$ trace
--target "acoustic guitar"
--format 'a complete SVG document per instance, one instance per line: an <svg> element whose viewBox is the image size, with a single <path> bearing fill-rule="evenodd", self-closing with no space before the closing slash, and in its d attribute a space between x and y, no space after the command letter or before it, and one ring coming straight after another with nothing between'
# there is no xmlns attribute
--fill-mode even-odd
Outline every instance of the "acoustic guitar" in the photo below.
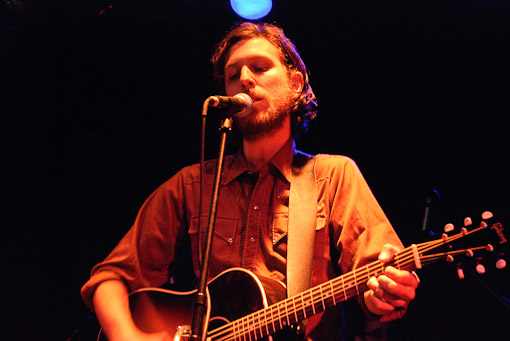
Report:
<svg viewBox="0 0 510 341"><path fill-rule="evenodd" d="M494 256L497 268L503 268L506 263L500 250L502 246L508 246L508 241L504 233L503 224L495 222L490 212L484 212L480 223L474 226L469 218L464 219L464 226L456 233L450 236L446 232L438 239L418 244L414 244L398 252L390 263L384 264L380 261L375 261L305 291L293 297L286 298L285 286L281 283L258 277L246 269L234 268L225 271L208 283L208 299L206 340L234 340L251 341L268 337L291 326L296 326L299 322L328 308L361 294L368 289L366 283L370 277L384 274L386 267L390 265L396 268L410 271L419 270L424 266L442 259L452 262L459 256L474 257L476 252L487 251ZM192 310L195 291L180 292L157 288L144 288L130 294L130 306L136 325L145 332L167 331L176 341L189 339L191 330ZM453 232L453 225L449 224L444 228L448 232ZM97 339L106 339L100 331ZM480 240L489 240L487 244L480 245ZM466 242L472 246L465 246Z"/></svg>

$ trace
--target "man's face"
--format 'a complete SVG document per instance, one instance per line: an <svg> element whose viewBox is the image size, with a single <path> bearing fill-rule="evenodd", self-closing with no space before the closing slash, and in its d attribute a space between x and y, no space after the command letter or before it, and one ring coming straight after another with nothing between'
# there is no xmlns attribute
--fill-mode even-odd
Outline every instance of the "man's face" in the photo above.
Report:
<svg viewBox="0 0 510 341"><path fill-rule="evenodd" d="M290 77L286 68L281 62L278 48L264 38L260 37L239 42L231 47L225 66L225 88L228 96L233 96L241 92L249 95L254 100L252 114L244 118L236 118L236 123L244 138L253 139L268 134L281 127L286 120L290 120L290 110L295 100L302 90L302 73L294 72Z"/></svg>

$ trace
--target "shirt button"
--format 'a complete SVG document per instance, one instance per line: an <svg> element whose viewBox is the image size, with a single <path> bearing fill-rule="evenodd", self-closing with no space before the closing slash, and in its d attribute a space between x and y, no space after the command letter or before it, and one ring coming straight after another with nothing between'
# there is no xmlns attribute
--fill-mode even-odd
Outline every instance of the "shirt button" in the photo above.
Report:
<svg viewBox="0 0 510 341"><path fill-rule="evenodd" d="M250 242L254 242L255 240L254 236L253 238L252 236L250 239Z"/></svg>
<svg viewBox="0 0 510 341"><path fill-rule="evenodd" d="M228 241L229 244L231 245L233 242L233 238L229 238Z"/></svg>
<svg viewBox="0 0 510 341"><path fill-rule="evenodd" d="M256 205L252 208L255 210L260 210L260 206L258 205Z"/></svg>

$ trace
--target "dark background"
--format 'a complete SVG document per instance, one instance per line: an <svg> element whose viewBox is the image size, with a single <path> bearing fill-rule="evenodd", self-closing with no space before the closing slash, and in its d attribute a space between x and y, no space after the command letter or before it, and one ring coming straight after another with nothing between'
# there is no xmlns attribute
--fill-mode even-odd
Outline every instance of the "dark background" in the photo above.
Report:
<svg viewBox="0 0 510 341"><path fill-rule="evenodd" d="M0 1L1 135L4 139L2 156L3 222L3 295L2 339L27 340L65 340L89 314L78 293L92 266L102 260L129 228L141 204L154 189L183 166L197 162L201 106L206 97L218 93L208 60L213 46L238 18L231 10L228 1L171 0L81 1ZM320 104L319 118L308 136L297 142L300 149L313 153L348 154L358 163L370 186L406 245L426 239L421 230L427 196L432 198L430 228L439 233L446 222L461 224L464 215L477 219L484 210L492 210L503 223L509 214L508 147L509 108L510 8L508 1L474 0L329 1L275 0L272 13L262 20L279 23L296 44L311 73L311 82ZM466 280L457 280L454 264L440 263L420 271L422 283L405 319L392 326L391 339L410 340L509 339L510 311L466 268ZM508 269L497 271L489 260L483 281L501 295L509 295ZM217 118L209 118L207 155L214 158L217 147Z"/></svg>

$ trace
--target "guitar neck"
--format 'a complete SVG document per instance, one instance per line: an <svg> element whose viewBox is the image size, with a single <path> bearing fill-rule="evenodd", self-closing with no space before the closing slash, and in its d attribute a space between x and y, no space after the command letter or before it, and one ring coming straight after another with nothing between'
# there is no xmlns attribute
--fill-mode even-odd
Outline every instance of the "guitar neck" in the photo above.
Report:
<svg viewBox="0 0 510 341"><path fill-rule="evenodd" d="M279 302L209 332L207 336L214 340L223 340L225 335L229 335L242 340L248 339L253 340L265 337L284 328L323 311L327 308L349 299L362 293L367 290L367 282L370 277L383 274L386 266L390 265L403 270L414 270L421 267L417 247L413 245L396 254L392 262L385 264L380 261L375 261L357 269L307 290L297 295Z"/></svg>
<svg viewBox="0 0 510 341"><path fill-rule="evenodd" d="M380 261L374 261L336 278L314 287L290 298L284 300L213 330L208 333L208 337L212 340L254 340L268 336L284 328L323 311L329 307L359 295L367 290L367 282L370 277L384 274L385 267L392 266L398 269L410 271L420 269L423 265L464 253L488 248L484 246L467 249L453 250L433 254L429 253L437 248L489 227L483 221L480 226L469 231L465 228L461 228L461 232L449 237L445 234L440 239L418 244L414 244L395 254L392 261L386 264ZM490 227L501 233L502 229L499 222ZM506 239L501 238L500 243L506 243Z"/></svg>

